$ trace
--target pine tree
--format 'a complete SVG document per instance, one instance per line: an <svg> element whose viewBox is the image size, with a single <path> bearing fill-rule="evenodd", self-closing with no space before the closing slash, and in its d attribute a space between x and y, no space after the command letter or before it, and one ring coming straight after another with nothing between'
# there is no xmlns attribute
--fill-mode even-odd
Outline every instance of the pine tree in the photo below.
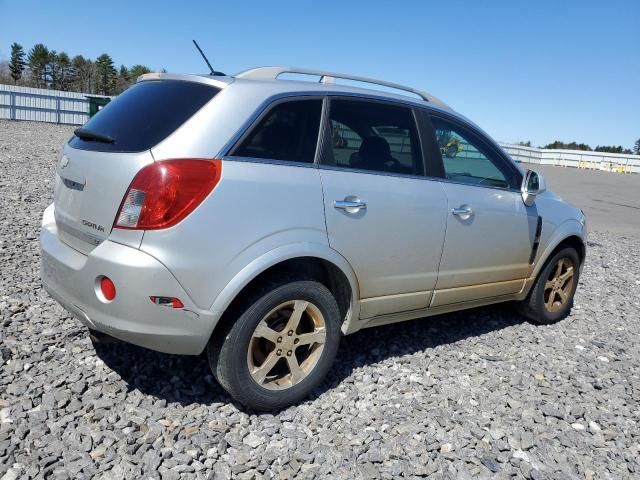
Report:
<svg viewBox="0 0 640 480"><path fill-rule="evenodd" d="M636 155L640 155L640 137L635 143L634 148L633 150Z"/></svg>
<svg viewBox="0 0 640 480"><path fill-rule="evenodd" d="M129 70L123 65L121 65L119 72L119 76L124 79L124 80L129 81Z"/></svg>
<svg viewBox="0 0 640 480"><path fill-rule="evenodd" d="M58 56L57 51L53 50L49 52L48 61L45 68L47 78L49 79L49 84L50 88L55 89L59 89L59 77Z"/></svg>
<svg viewBox="0 0 640 480"><path fill-rule="evenodd" d="M72 79L73 81L73 75L71 61L67 53L66 52L62 52L57 55L55 63L56 72L57 80L57 87L61 90L66 91L70 90Z"/></svg>
<svg viewBox="0 0 640 480"><path fill-rule="evenodd" d="M84 58L82 55L76 55L72 60L71 64L72 78L71 88L73 91L89 93L95 93L94 88L95 66L93 62L89 59Z"/></svg>
<svg viewBox="0 0 640 480"><path fill-rule="evenodd" d="M129 71L129 76L131 80L132 83L135 83L138 77L144 74L149 73L152 71L147 67L143 65L137 64L133 66L132 66Z"/></svg>
<svg viewBox="0 0 640 480"><path fill-rule="evenodd" d="M114 66L112 58L107 54L102 54L97 59L95 63L97 76L96 81L96 87L97 93L104 95L111 95L114 93L116 84L116 70Z"/></svg>
<svg viewBox="0 0 640 480"><path fill-rule="evenodd" d="M40 43L35 45L30 51L28 57L28 64L36 87L46 87L49 82L48 70L47 67L50 62L50 53L48 49L45 45Z"/></svg>
<svg viewBox="0 0 640 480"><path fill-rule="evenodd" d="M30 85L40 88L51 88L63 90L108 95L113 95L121 93L134 83L140 75L152 72L147 66L138 63L129 68L122 65L116 70L112 57L105 53L99 56L95 62L80 55L76 55L71 59L67 53L48 49L44 44L40 43L33 46L26 55L22 46L14 42L11 46L11 58L9 65L11 77L16 84L22 79ZM27 68L29 73L24 73Z"/></svg>
<svg viewBox="0 0 640 480"><path fill-rule="evenodd" d="M26 65L25 58L25 53L22 46L19 44L14 42L11 46L11 53L10 66L9 64L11 78L13 79L15 85L22 78L22 74Z"/></svg>
<svg viewBox="0 0 640 480"><path fill-rule="evenodd" d="M129 70L122 64L117 75L116 86L116 93L119 94L121 93L129 87L131 83Z"/></svg>

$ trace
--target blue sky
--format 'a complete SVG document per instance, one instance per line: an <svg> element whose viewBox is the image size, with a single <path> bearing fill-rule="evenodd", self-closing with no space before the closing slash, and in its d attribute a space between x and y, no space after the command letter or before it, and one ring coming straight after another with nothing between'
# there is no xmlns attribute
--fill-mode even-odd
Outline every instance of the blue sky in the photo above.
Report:
<svg viewBox="0 0 640 480"><path fill-rule="evenodd" d="M206 70L190 40L196 37L216 68L230 74L252 66L282 64L354 73L404 83L433 93L473 120L500 141L531 140L536 146L558 139L592 144L621 144L629 149L640 136L640 0L575 1L571 0L439 1L333 1L205 2L119 1L101 2L99 10L86 1L36 2L25 0L0 0L0 59L8 59L10 42L17 41L27 49L40 41L55 50L94 58L107 51L118 65L142 63L153 68L179 72L201 72Z"/></svg>

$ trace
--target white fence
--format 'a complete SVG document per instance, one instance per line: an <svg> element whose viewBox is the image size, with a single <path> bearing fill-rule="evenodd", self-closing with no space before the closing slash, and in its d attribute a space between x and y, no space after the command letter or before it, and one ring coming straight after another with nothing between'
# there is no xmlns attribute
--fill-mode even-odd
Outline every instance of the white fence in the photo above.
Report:
<svg viewBox="0 0 640 480"><path fill-rule="evenodd" d="M41 89L0 84L0 119L24 120L76 125L83 125L89 119L89 100L88 95L81 93ZM102 97L98 95L89 95L95 97Z"/></svg>
<svg viewBox="0 0 640 480"><path fill-rule="evenodd" d="M624 173L640 173L640 155L620 154L588 151L553 149L542 149L501 143L501 145L515 161L536 164L561 166L562 167L574 167Z"/></svg>

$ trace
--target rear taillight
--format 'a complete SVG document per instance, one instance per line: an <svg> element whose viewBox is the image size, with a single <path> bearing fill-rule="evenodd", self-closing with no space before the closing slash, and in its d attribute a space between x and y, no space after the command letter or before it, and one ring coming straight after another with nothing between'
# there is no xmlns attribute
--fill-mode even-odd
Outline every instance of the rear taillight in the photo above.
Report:
<svg viewBox="0 0 640 480"><path fill-rule="evenodd" d="M193 211L213 189L221 178L222 164L221 160L177 159L155 162L140 170L127 190L117 215L113 228L149 230L168 228L178 223Z"/></svg>

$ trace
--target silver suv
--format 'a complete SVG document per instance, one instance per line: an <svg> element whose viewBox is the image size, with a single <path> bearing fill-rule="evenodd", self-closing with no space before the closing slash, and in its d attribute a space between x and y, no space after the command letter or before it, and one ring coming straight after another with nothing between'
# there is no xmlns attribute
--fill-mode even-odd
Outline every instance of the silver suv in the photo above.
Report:
<svg viewBox="0 0 640 480"><path fill-rule="evenodd" d="M522 171L486 133L431 95L402 85L340 74L282 67L262 67L231 76L146 74L81 128L65 146L56 171L55 202L44 211L41 236L43 286L53 297L91 330L162 352L197 355L205 351L216 379L238 402L258 410L276 409L301 400L321 382L335 358L341 337L365 328L506 301L518 301L524 314L537 323L551 323L568 315L585 255L585 218L581 211L547 190L541 174ZM383 91L338 84L337 79L384 87Z"/></svg>

